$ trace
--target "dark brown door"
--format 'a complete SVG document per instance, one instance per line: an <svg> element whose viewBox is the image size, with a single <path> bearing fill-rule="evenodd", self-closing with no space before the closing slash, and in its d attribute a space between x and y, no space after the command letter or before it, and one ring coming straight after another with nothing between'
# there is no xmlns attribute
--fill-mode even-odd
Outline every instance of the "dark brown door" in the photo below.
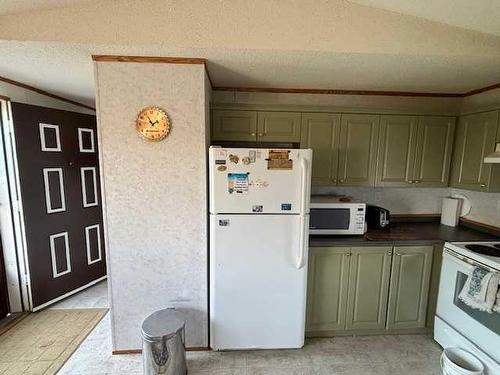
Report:
<svg viewBox="0 0 500 375"><path fill-rule="evenodd" d="M3 251L1 237L0 239L0 320L4 318L8 315L10 311L9 306L9 301L6 276L5 266L3 258Z"/></svg>
<svg viewBox="0 0 500 375"><path fill-rule="evenodd" d="M32 303L32 308L35 309L88 284L106 275L98 158L98 149L95 116L12 102L12 109L27 246L27 253Z"/></svg>

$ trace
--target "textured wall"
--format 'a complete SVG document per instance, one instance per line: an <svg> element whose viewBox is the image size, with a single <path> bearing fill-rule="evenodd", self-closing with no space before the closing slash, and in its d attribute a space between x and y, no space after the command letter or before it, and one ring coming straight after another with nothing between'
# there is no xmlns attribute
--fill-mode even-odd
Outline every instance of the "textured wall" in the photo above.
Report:
<svg viewBox="0 0 500 375"><path fill-rule="evenodd" d="M203 65L116 63L98 62L96 66L96 73L103 181L106 206L106 228L112 311L114 350L141 348L140 326L143 319L154 310L175 306L185 313L187 320L187 346L207 346L207 243L206 178L206 83ZM150 105L158 105L166 110L172 123L171 135L162 142L152 143L140 138L134 128L134 120L140 109Z"/></svg>

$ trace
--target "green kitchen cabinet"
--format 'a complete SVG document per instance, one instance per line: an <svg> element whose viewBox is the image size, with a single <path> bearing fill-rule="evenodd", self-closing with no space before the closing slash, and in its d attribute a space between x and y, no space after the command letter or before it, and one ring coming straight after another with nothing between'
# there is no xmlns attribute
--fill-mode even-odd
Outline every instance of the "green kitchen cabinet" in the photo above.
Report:
<svg viewBox="0 0 500 375"><path fill-rule="evenodd" d="M345 325L348 281L350 247L315 247L310 249L308 277L308 298L306 320L306 329L308 332L331 331L336 331L345 329Z"/></svg>
<svg viewBox="0 0 500 375"><path fill-rule="evenodd" d="M413 172L416 149L416 143L418 123L418 116L413 116L385 115L381 117L381 125L377 161L376 186L408 186L413 179Z"/></svg>
<svg viewBox="0 0 500 375"><path fill-rule="evenodd" d="M393 250L393 257L389 291L389 296L387 320L387 330L417 328L424 328L426 324L426 319L429 288L431 276L433 253L433 246L396 246Z"/></svg>
<svg viewBox="0 0 500 375"><path fill-rule="evenodd" d="M300 142L301 120L301 113L297 112L267 112L259 111L257 117L257 140L261 142L273 142L296 143Z"/></svg>
<svg viewBox="0 0 500 375"><path fill-rule="evenodd" d="M500 192L500 166L491 164L487 164L483 162L485 156L494 151L496 139L498 135L498 127L499 111L492 111L462 116L459 120L455 141L455 147L453 155L453 163L451 181L452 187L470 190L474 190L488 192Z"/></svg>
<svg viewBox="0 0 500 375"><path fill-rule="evenodd" d="M443 116L414 116L386 115L381 117L381 127L377 160L376 186L409 187L448 187L449 173L455 127L455 118Z"/></svg>
<svg viewBox="0 0 500 375"><path fill-rule="evenodd" d="M387 302L389 286L392 252L392 247L379 247L363 247L351 248L351 256L349 274L349 283L346 320L346 330L371 330L384 329L386 324Z"/></svg>
<svg viewBox="0 0 500 375"><path fill-rule="evenodd" d="M342 114L341 123L337 181L338 185L355 186L374 186L376 160L380 115L361 114Z"/></svg>
<svg viewBox="0 0 500 375"><path fill-rule="evenodd" d="M257 111L229 110L214 110L212 113L212 130L211 139L217 141L257 141Z"/></svg>
<svg viewBox="0 0 500 375"><path fill-rule="evenodd" d="M417 131L415 160L413 172L413 183L419 187L447 187L449 182L449 177L452 151L455 128L455 117L433 116L420 116Z"/></svg>
<svg viewBox="0 0 500 375"><path fill-rule="evenodd" d="M337 114L323 113L302 113L301 138L301 148L310 148L313 150L312 173L312 185L335 185L337 182L338 160L338 148L340 136L340 123L341 115Z"/></svg>

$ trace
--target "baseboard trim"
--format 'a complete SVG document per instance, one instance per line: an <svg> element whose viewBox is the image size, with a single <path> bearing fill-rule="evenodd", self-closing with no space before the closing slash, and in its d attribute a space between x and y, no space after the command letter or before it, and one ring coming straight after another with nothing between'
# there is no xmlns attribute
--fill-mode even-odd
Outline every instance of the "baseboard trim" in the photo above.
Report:
<svg viewBox="0 0 500 375"><path fill-rule="evenodd" d="M137 354L142 354L142 349L130 349L126 350L113 350L112 353L114 355L118 355ZM187 347L185 350L189 352L192 351L211 351L211 347Z"/></svg>

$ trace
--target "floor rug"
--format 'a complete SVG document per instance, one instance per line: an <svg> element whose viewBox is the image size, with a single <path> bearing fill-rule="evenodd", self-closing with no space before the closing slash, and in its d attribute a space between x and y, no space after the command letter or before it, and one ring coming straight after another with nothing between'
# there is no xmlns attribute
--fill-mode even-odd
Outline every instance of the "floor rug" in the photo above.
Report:
<svg viewBox="0 0 500 375"><path fill-rule="evenodd" d="M17 374L41 374L46 375L55 374L63 365L107 312L107 309L81 309L55 310L48 309L38 312L32 313L0 336L0 374L4 375Z"/></svg>

